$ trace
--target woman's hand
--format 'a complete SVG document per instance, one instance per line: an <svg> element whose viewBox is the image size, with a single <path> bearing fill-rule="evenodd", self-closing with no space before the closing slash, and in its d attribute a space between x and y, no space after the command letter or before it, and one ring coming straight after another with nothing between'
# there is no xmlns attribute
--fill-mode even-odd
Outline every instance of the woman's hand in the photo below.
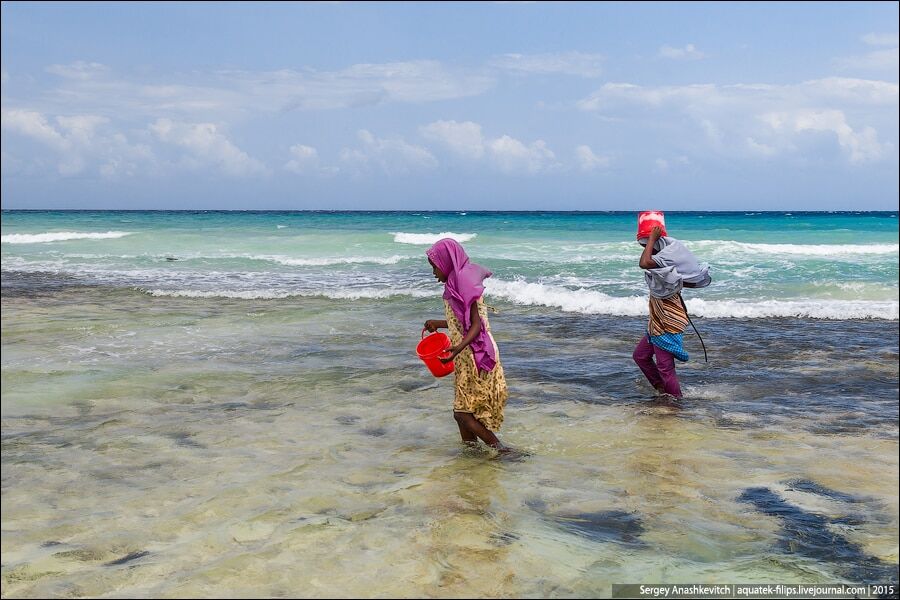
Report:
<svg viewBox="0 0 900 600"><path fill-rule="evenodd" d="M424 324L424 328L428 331L432 333L436 331L441 327L446 327L444 320L427 320Z"/></svg>
<svg viewBox="0 0 900 600"><path fill-rule="evenodd" d="M455 346L451 346L447 351L449 355L445 357L440 357L439 360L444 364L448 363L453 361L460 351Z"/></svg>
<svg viewBox="0 0 900 600"><path fill-rule="evenodd" d="M654 226L651 230L649 237L648 245L651 245L658 239L662 236L662 230L660 226Z"/></svg>

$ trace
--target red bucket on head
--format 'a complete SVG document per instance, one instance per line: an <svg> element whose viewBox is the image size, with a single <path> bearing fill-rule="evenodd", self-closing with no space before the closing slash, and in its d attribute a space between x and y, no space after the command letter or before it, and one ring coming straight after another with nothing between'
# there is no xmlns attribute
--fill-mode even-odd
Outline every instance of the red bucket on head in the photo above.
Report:
<svg viewBox="0 0 900 600"><path fill-rule="evenodd" d="M662 211L645 211L638 214L638 228L636 238L639 240L649 238L652 227L659 226L662 230L662 237L667 236L665 225L664 214Z"/></svg>
<svg viewBox="0 0 900 600"><path fill-rule="evenodd" d="M423 361L430 371L436 377L443 377L454 371L454 362L442 363L440 357L450 355L447 351L451 346L451 340L446 334L438 332L425 336L426 329L422 329L422 339L416 348L416 352L419 358Z"/></svg>

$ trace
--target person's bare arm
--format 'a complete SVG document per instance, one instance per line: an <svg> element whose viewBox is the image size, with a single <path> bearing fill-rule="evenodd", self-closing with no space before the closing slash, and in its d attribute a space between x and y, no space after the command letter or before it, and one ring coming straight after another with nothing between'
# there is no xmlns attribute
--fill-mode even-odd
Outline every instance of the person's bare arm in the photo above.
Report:
<svg viewBox="0 0 900 600"><path fill-rule="evenodd" d="M424 325L424 328L430 332L434 332L438 329L442 328L447 330L448 325L446 320L427 320Z"/></svg>
<svg viewBox="0 0 900 600"><path fill-rule="evenodd" d="M651 231L647 242L639 261L639 266L643 269L650 269L657 268L658 266L653 259L652 255L655 242L661 237L662 230L659 226L655 226Z"/></svg>
<svg viewBox="0 0 900 600"><path fill-rule="evenodd" d="M482 323L478 309L477 302L473 302L470 313L471 321L469 329L460 344L449 349L450 354L449 357L439 359L445 363L451 361L461 352L480 334L482 327Z"/></svg>

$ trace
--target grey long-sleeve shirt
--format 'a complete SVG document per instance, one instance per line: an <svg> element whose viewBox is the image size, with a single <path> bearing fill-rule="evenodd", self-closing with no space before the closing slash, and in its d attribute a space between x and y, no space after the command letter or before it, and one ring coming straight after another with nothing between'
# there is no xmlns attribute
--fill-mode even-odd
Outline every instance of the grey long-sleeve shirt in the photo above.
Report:
<svg viewBox="0 0 900 600"><path fill-rule="evenodd" d="M655 247L658 251L652 257L658 268L645 270L645 278L651 295L658 298L667 298L680 292L684 283L692 284L689 287L707 287L710 283L709 267L706 263L701 264L682 242L674 238L668 237L663 237L656 240Z"/></svg>

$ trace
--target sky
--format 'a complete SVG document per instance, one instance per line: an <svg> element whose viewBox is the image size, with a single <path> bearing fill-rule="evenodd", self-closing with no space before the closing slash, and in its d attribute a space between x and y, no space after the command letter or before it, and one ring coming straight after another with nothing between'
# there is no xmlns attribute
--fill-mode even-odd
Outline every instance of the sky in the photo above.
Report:
<svg viewBox="0 0 900 600"><path fill-rule="evenodd" d="M676 2L448 2L160 3L2 2L2 208L304 210L898 210L898 2L700 3Z"/></svg>

